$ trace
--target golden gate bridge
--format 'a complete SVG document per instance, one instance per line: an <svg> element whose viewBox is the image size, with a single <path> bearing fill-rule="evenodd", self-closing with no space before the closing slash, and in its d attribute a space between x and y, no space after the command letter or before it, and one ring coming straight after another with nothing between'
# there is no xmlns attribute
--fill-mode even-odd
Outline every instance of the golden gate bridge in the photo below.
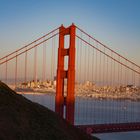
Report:
<svg viewBox="0 0 140 140"><path fill-rule="evenodd" d="M140 130L140 121L139 117L140 113L139 104L136 108L136 104L140 99L140 66L126 58L102 43L77 26L73 24L66 28L62 25L52 31L21 48L5 56L0 58L0 80L6 83L16 91L20 90L26 94L27 90L39 91L47 88L45 84L47 80L53 83L51 88L50 92L54 91L55 101L55 112L68 121L68 122L89 133L114 132Z"/></svg>

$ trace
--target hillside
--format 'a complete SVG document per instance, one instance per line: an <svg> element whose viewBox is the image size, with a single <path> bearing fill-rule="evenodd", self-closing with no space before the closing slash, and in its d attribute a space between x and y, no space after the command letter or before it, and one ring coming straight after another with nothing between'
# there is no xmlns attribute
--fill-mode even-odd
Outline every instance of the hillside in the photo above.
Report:
<svg viewBox="0 0 140 140"><path fill-rule="evenodd" d="M89 136L84 133L78 129L70 125L64 120L59 117L53 112L46 108L36 103L34 103L28 100L21 95L16 94L15 92L11 90L8 86L1 82L0 83L0 140L96 140L98 139Z"/></svg>

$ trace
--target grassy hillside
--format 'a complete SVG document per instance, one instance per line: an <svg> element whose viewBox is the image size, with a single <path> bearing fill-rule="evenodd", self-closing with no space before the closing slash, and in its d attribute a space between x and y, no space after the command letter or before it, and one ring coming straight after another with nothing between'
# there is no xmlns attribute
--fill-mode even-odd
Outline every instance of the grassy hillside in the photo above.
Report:
<svg viewBox="0 0 140 140"><path fill-rule="evenodd" d="M89 136L88 136L84 133L78 129L69 124L64 120L59 117L53 112L46 108L36 103L34 103L28 100L21 95L16 94L15 92L11 90L8 86L1 82L0 83L0 140L95 140L97 139Z"/></svg>

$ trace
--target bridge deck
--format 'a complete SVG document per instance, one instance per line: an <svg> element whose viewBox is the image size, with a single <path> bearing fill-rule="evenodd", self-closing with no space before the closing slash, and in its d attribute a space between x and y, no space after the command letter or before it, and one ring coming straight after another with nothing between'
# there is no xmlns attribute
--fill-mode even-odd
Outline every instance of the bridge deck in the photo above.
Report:
<svg viewBox="0 0 140 140"><path fill-rule="evenodd" d="M88 125L78 125L77 127L83 130L84 131L85 131L90 134L93 133L105 133L118 132L133 131L135 131L140 130L140 122L136 122L132 123L122 123L116 124L118 123L114 124L116 123L112 124L104 124Z"/></svg>

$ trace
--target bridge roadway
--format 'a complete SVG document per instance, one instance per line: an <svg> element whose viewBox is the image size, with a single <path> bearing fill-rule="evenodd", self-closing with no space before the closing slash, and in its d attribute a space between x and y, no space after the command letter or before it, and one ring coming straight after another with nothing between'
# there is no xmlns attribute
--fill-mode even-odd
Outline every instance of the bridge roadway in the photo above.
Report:
<svg viewBox="0 0 140 140"><path fill-rule="evenodd" d="M97 133L105 133L120 132L132 131L136 131L140 130L140 122L136 122L132 123L119 123L107 124L103 124L87 125L78 125L76 126L89 134L94 133L94 134Z"/></svg>

